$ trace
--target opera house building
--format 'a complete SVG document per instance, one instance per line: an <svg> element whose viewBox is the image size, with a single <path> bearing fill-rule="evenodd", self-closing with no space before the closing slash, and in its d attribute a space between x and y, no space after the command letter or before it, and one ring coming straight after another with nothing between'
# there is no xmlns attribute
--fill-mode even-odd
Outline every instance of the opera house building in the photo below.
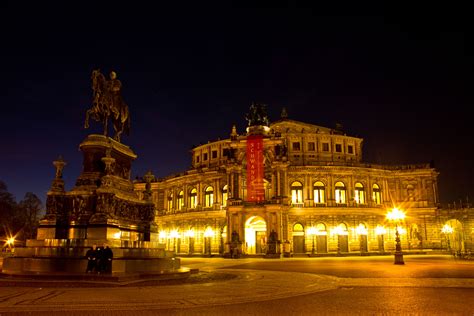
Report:
<svg viewBox="0 0 474 316"><path fill-rule="evenodd" d="M159 233L159 241L166 244L168 249L183 255L262 255L275 254L284 256L305 255L359 255L391 252L395 250L395 229L399 232L403 251L427 251L449 247L470 247L464 236L448 236L442 231L443 225L451 223L453 229L464 229L455 226L472 227L472 217L463 224L438 210L438 173L430 164L402 165L383 165L364 162L362 153L363 139L347 135L340 129L334 129L289 119L285 110L278 121L269 123L263 107L251 105L247 130L241 133L233 127L228 138L192 148L192 167L184 172L151 181L152 199L156 207L156 221ZM389 220L386 214L395 208L406 214L403 219ZM138 179L133 183L139 196L144 193L146 182Z"/></svg>

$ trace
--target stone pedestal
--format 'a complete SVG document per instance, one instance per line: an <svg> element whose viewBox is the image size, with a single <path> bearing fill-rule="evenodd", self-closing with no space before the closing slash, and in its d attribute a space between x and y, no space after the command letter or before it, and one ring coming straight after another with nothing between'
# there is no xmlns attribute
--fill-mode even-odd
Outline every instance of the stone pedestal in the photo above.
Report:
<svg viewBox="0 0 474 316"><path fill-rule="evenodd" d="M29 240L26 248L17 248L15 256L4 260L3 272L11 274L24 273L49 273L57 271L72 273L84 273L86 265L85 253L94 244L100 246L104 243L108 243L114 254L113 272L136 272L159 271L179 268L179 260L175 259L173 253L164 250L164 245L157 243L158 238L154 205L151 199L140 200L130 179L131 162L137 157L129 147L103 135L90 135L78 146L84 155L83 169L71 191L65 192L62 177L62 170L66 163L60 158L53 163L56 168L56 176L47 197L45 217L40 221L36 240ZM154 177L150 173L148 177L151 183Z"/></svg>

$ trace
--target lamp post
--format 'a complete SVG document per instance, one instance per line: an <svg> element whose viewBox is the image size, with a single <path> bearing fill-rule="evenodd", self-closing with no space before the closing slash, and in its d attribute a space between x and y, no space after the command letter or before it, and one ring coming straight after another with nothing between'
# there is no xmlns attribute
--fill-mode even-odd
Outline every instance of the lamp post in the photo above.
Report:
<svg viewBox="0 0 474 316"><path fill-rule="evenodd" d="M307 231L308 236L312 236L312 246L311 255L315 255L315 236L317 232L317 229L314 227L309 227Z"/></svg>
<svg viewBox="0 0 474 316"><path fill-rule="evenodd" d="M450 239L448 234L449 234L453 233L453 229L449 224L445 224L442 229L441 231L445 234L445 237L447 241L447 250L449 253L450 249Z"/></svg>
<svg viewBox="0 0 474 316"><path fill-rule="evenodd" d="M405 218L405 213L400 210L397 208L393 208L392 210L388 212L386 216L389 221L391 221L395 222L396 228L396 250L394 256L394 264L396 264L403 265L404 263L402 250L401 245L399 230L399 222Z"/></svg>

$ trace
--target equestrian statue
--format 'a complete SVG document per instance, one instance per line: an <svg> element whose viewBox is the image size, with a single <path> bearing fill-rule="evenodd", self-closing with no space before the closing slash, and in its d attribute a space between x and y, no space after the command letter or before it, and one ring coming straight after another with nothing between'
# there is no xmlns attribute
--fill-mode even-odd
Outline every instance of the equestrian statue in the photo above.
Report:
<svg viewBox="0 0 474 316"><path fill-rule="evenodd" d="M113 70L110 74L110 80L107 80L100 70L93 70L91 78L92 82L93 97L92 106L86 113L86 117L84 127L89 129L89 118L102 123L104 127L104 135L107 136L108 130L108 123L109 117L111 118L115 134L113 138L120 143L121 136L124 131L128 136L130 131L130 118L128 106L124 101L121 95L121 91L122 83L117 79L117 75Z"/></svg>

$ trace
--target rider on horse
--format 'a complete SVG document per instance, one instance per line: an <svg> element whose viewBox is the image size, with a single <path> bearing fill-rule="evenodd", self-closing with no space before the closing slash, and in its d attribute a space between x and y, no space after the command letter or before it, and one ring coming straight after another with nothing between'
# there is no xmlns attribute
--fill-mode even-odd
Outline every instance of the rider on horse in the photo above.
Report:
<svg viewBox="0 0 474 316"><path fill-rule="evenodd" d="M98 70L94 70L92 74L93 104L92 108L86 112L85 128L89 128L89 117L91 117L97 121L101 121L104 125L104 135L107 136L108 126L108 118L112 115L112 121L114 126L115 134L114 139L120 141L121 134L125 131L128 136L130 125L130 121L128 107L124 101L120 93L121 87L121 83L114 71L110 72L110 81L106 80L104 75Z"/></svg>

